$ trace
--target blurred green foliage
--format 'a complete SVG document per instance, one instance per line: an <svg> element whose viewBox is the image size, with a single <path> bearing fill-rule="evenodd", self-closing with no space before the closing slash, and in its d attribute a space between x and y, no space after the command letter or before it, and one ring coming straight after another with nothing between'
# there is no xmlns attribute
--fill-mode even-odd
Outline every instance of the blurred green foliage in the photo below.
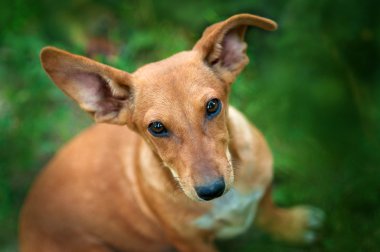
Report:
<svg viewBox="0 0 380 252"><path fill-rule="evenodd" d="M0 251L16 251L17 219L22 202L36 174L63 143L90 123L89 118L83 113L53 85L40 66L38 54L42 46L51 45L85 55L91 38L103 38L118 49L118 57L109 57L99 54L94 58L131 72L144 63L161 59L181 50L189 49L207 25L239 12L253 13L275 19L281 28L274 33L255 30L248 33L249 54L251 62L233 86L231 102L246 114L265 134L274 153L276 174L275 185L275 198L280 205L287 206L300 203L314 204L327 211L327 219L320 243L309 248L291 247L271 241L267 236L254 229L239 238L218 244L223 251L378 251L380 246L380 145L380 111L380 69L379 65L380 33L379 4L376 0L358 1L297 0L281 1L246 0L234 1L227 0L183 1L154 0L130 1L104 0L51 1L2 0L0 6Z"/></svg>

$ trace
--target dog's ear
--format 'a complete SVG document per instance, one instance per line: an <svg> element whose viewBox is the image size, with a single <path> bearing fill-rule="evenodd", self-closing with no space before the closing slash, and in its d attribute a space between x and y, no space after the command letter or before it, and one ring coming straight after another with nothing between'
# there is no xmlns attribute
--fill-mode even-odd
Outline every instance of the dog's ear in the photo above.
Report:
<svg viewBox="0 0 380 252"><path fill-rule="evenodd" d="M215 24L207 28L204 32L200 40L194 46L193 50L199 52L204 61L226 82L231 83L249 61L245 51L247 46L244 40L244 36L247 26L255 26L267 30L274 30L278 27L274 21L261 17L249 14L239 14L231 17L224 21Z"/></svg>
<svg viewBox="0 0 380 252"><path fill-rule="evenodd" d="M47 47L41 50L41 58L42 66L56 85L65 93L77 102L81 108L91 114L97 122L104 122L116 124L127 124L131 116L131 111L133 95L133 89L130 74L113 68L84 57L72 54L56 48L51 47Z"/></svg>

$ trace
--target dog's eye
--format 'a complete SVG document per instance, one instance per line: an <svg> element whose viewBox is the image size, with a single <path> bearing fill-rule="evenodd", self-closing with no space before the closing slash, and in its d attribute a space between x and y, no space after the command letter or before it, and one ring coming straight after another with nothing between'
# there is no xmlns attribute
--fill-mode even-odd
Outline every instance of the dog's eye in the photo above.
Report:
<svg viewBox="0 0 380 252"><path fill-rule="evenodd" d="M218 115L221 110L221 103L219 99L214 98L207 102L206 107L206 113L208 118L211 119L217 115Z"/></svg>
<svg viewBox="0 0 380 252"><path fill-rule="evenodd" d="M168 136L168 132L164 125L159 121L155 121L155 122L150 123L148 127L149 132L154 136L159 137L164 137Z"/></svg>

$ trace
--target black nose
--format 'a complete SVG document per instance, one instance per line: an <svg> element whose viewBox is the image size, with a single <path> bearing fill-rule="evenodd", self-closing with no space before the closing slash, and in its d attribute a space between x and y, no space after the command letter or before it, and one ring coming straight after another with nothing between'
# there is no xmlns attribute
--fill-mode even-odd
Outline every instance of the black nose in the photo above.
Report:
<svg viewBox="0 0 380 252"><path fill-rule="evenodd" d="M222 195L225 189L225 183L223 178L218 179L206 185L200 186L195 187L195 190L198 196L202 199L207 201L218 197Z"/></svg>

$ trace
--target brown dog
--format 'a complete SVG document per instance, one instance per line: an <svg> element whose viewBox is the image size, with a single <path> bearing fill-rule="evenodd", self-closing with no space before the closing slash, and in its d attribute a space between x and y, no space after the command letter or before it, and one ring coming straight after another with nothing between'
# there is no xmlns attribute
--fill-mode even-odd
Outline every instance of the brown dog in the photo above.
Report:
<svg viewBox="0 0 380 252"><path fill-rule="evenodd" d="M41 55L42 65L55 84L74 100L98 122L110 123L96 125L85 131L60 150L39 177L33 187L22 210L20 231L21 252L88 251L166 251L172 249L180 251L217 251L212 243L213 239L233 237L247 230L253 221L275 237L294 242L310 242L315 239L314 228L319 226L322 216L319 210L310 207L278 208L271 201L272 156L263 136L242 114L227 104L231 84L248 62L244 34L247 26L256 26L266 30L276 30L276 23L265 18L241 13L207 28L192 50L178 53L164 60L146 65L131 74L52 47L43 48ZM234 169L233 164L238 164L238 169Z"/></svg>

